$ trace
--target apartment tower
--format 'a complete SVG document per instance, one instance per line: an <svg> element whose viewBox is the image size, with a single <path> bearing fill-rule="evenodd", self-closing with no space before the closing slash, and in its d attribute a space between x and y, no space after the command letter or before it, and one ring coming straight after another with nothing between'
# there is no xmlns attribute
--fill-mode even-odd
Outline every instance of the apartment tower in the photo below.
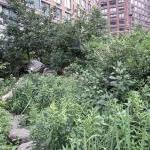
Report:
<svg viewBox="0 0 150 150"><path fill-rule="evenodd" d="M79 15L80 15L80 11L81 9L87 12L91 10L92 7L96 4L96 0L27 0L28 4L29 7L32 8L36 9L39 12L41 12L45 14L46 15L48 15L50 11L50 9L54 7L54 5L56 9L55 12L55 21L58 21L66 19L74 18ZM10 9L8 9L7 4L7 0L0 0L0 12L3 12L8 15L13 15Z"/></svg>
<svg viewBox="0 0 150 150"><path fill-rule="evenodd" d="M133 27L139 25L146 29L150 29L150 0L99 0L99 7L100 7L103 14L107 21L108 29L110 32L115 33L126 32L130 31Z"/></svg>

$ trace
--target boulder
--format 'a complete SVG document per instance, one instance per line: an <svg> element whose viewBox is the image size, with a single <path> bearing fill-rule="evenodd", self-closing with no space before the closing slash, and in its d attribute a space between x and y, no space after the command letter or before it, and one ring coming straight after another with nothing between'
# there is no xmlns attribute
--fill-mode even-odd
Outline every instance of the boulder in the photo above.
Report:
<svg viewBox="0 0 150 150"><path fill-rule="evenodd" d="M14 129L20 128L20 126L22 121L23 115L13 115L12 113L12 119L13 117L11 124L11 128Z"/></svg>
<svg viewBox="0 0 150 150"><path fill-rule="evenodd" d="M13 142L18 140L22 143L29 142L30 140L30 131L24 128L14 128L10 130L9 137L11 140Z"/></svg>
<svg viewBox="0 0 150 150"><path fill-rule="evenodd" d="M31 140L30 142L24 143L20 145L17 149L18 150L32 150L33 142Z"/></svg>
<svg viewBox="0 0 150 150"><path fill-rule="evenodd" d="M13 96L13 91L12 90L10 91L6 94L1 97L2 102L3 101L7 101L7 100L12 98Z"/></svg>
<svg viewBox="0 0 150 150"><path fill-rule="evenodd" d="M3 82L4 80L4 78L0 78L0 82Z"/></svg>
<svg viewBox="0 0 150 150"><path fill-rule="evenodd" d="M13 97L13 93L15 89L15 87L21 85L24 79L23 77L21 78L15 83L14 88L13 88L6 94L0 97L0 98L2 101L6 101L12 98Z"/></svg>
<svg viewBox="0 0 150 150"><path fill-rule="evenodd" d="M56 71L52 70L50 70L50 69L46 67L45 69L44 67L43 74L46 75L55 75L56 73Z"/></svg>
<svg viewBox="0 0 150 150"><path fill-rule="evenodd" d="M35 59L34 59L30 61L27 66L27 72L29 73L33 73L31 72L35 73L39 72L43 72L43 70L45 67L45 65L41 62Z"/></svg>

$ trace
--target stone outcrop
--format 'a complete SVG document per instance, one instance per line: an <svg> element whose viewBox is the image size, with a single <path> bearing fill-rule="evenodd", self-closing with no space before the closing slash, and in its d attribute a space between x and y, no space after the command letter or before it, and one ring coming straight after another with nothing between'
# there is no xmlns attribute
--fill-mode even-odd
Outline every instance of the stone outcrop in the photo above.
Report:
<svg viewBox="0 0 150 150"><path fill-rule="evenodd" d="M32 147L33 143L30 139L30 131L27 129L23 127L21 127L21 123L22 121L23 115L12 115L13 121L12 119L11 125L11 129L8 136L9 136L9 137L12 142L16 142L16 141L20 143L19 147L18 145L18 150L32 150Z"/></svg>
<svg viewBox="0 0 150 150"><path fill-rule="evenodd" d="M27 72L30 73L37 73L38 72L42 73L45 67L45 65L41 62L35 59L32 60L31 59L27 66Z"/></svg>
<svg viewBox="0 0 150 150"><path fill-rule="evenodd" d="M30 142L24 143L20 145L17 149L18 150L32 150L33 142L31 140Z"/></svg>
<svg viewBox="0 0 150 150"><path fill-rule="evenodd" d="M10 91L6 94L1 97L0 99L3 101L7 101L7 100L12 98L13 96L13 91L12 90Z"/></svg>
<svg viewBox="0 0 150 150"><path fill-rule="evenodd" d="M18 140L19 141L22 143L29 142L30 140L30 131L24 128L20 128L14 129L14 128L10 130L9 137L11 140L13 142Z"/></svg>

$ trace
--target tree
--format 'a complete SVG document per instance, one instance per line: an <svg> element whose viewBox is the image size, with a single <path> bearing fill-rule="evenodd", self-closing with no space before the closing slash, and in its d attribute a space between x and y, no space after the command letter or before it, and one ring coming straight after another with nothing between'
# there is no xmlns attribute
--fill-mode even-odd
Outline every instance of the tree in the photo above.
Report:
<svg viewBox="0 0 150 150"><path fill-rule="evenodd" d="M3 14L2 15L4 19L4 23L7 23L5 32L4 33L4 37L1 41L1 56L3 61L10 63L9 72L15 74L16 74L23 64L27 63L32 58L39 58L44 63L56 69L62 69L77 59L84 60L86 53L83 49L83 44L89 40L93 36L102 36L104 31L105 25L104 19L103 19L99 9L93 9L91 13L87 14L84 12L80 17L73 21L72 20L59 23L54 23L53 18L53 14L55 13L55 9L51 9L48 16L44 13L39 13L31 7L27 7L33 3L28 3L23 0L11 0L10 4L13 17L11 18Z"/></svg>
<svg viewBox="0 0 150 150"><path fill-rule="evenodd" d="M99 8L93 8L88 14L84 13L80 17L77 21L76 19L76 27L77 25L79 29L80 27L81 34L80 32L82 40L87 41L89 41L90 40L92 36L98 37L102 37L106 31L106 21L103 16Z"/></svg>
<svg viewBox="0 0 150 150"><path fill-rule="evenodd" d="M51 20L53 20L51 16L48 17L41 14L36 13L36 10L35 10L31 8L27 7L27 3L26 3L22 0L12 0L9 5L11 6L11 10L14 12L15 16L14 21L10 20L10 18L9 18L3 14L2 14L5 21L4 23L7 23L6 29L4 33L4 36L1 48L2 50L2 59L10 63L11 64L10 68L10 72L16 73L15 72L17 71L13 69L15 68L19 68L20 67L22 63L29 61L32 56L41 58L42 60L42 57L46 52L51 50L52 41L53 41L51 37L53 37L55 31L54 24Z"/></svg>
<svg viewBox="0 0 150 150"><path fill-rule="evenodd" d="M103 17L101 12L98 8L94 8L89 16L88 20L87 29L89 36L93 35L97 37L99 37L103 35L106 30L106 21Z"/></svg>
<svg viewBox="0 0 150 150"><path fill-rule="evenodd" d="M56 43L55 45L59 55L55 55L60 62L61 66L65 67L76 60L84 61L85 60L85 56L87 52L85 48L84 47L84 43L85 43L92 39L90 38L93 36L98 37L102 37L105 31L105 27L106 23L104 18L103 18L101 13L99 9L94 8L90 13L85 13L84 11L80 10L81 14L81 16L75 20L73 20L61 23L60 25L59 23L57 27L56 40L57 38Z"/></svg>

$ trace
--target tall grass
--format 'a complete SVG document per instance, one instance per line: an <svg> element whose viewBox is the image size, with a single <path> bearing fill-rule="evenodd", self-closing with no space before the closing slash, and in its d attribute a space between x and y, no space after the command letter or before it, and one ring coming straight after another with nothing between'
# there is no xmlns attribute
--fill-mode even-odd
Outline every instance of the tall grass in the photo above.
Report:
<svg viewBox="0 0 150 150"><path fill-rule="evenodd" d="M150 146L150 114L149 110L145 106L143 101L140 96L138 92L131 91L128 96L128 101L124 104L118 104L117 101L113 100L109 102L108 103L105 112L94 121L92 116L90 119L91 122L92 120L92 124L96 123L96 126L92 127L92 125L88 124L89 120L85 123L87 124L82 123L78 126L76 132L72 131L72 137L70 140L70 146L64 147L63 150L118 150L149 150ZM94 132L90 136L89 134L90 128L92 128ZM88 126L83 126L83 124Z"/></svg>
<svg viewBox="0 0 150 150"><path fill-rule="evenodd" d="M16 89L16 93L12 100L9 104L15 112L22 112L27 114L29 119L29 123L27 124L31 127L32 138L36 143L35 150L61 150L59 149L68 150L149 150L150 144L150 115L147 91L150 91L147 89L140 90L144 92L142 93L135 91L130 91L122 97L125 100L121 101L110 96L108 101L105 101L105 105L103 105L102 109L95 107L86 104L78 99L79 97L78 92L80 93L83 91L78 91L77 84L76 80L71 77L56 77L52 76L50 77L35 75L30 76L26 76L21 84L17 85ZM98 98L101 100L101 97Z"/></svg>

